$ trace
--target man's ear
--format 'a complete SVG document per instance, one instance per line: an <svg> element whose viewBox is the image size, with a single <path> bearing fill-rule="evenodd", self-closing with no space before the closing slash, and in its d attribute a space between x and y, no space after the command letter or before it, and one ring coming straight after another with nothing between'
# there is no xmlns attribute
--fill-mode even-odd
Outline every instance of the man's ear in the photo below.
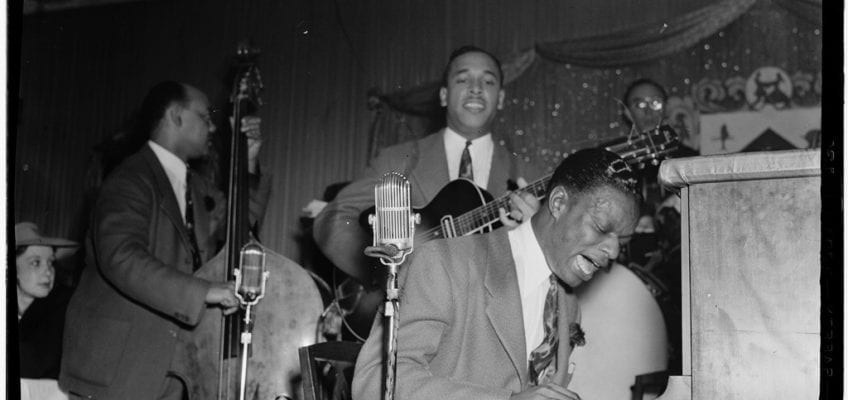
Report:
<svg viewBox="0 0 848 400"><path fill-rule="evenodd" d="M548 197L547 206L548 210L554 219L558 220L560 216L564 215L567 211L569 206L569 194L563 186L559 185L552 189Z"/></svg>
<svg viewBox="0 0 848 400"><path fill-rule="evenodd" d="M499 92L498 96L497 109L502 111L504 102L505 97L505 93L504 89L500 89Z"/></svg>
<svg viewBox="0 0 848 400"><path fill-rule="evenodd" d="M440 104L443 108L447 106L447 88L445 87L441 87L439 91Z"/></svg>
<svg viewBox="0 0 848 400"><path fill-rule="evenodd" d="M182 107L176 104L171 104L165 111L167 121L177 127L180 127L182 124Z"/></svg>

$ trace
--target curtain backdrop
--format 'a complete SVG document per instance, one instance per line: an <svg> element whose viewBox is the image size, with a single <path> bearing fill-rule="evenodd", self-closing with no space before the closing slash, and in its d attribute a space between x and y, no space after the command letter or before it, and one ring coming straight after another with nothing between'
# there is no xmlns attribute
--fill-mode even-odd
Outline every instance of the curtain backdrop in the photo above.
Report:
<svg viewBox="0 0 848 400"><path fill-rule="evenodd" d="M297 261L301 259L301 208L331 184L352 179L362 170L371 150L434 130L441 122L428 116L442 109L431 105L436 86L418 90L440 76L450 49L472 42L507 59L508 102L495 127L520 153L552 165L565 152L620 134L618 108L613 100L631 78L644 75L659 78L684 106L698 112L738 105L734 83L762 65L775 65L789 72L806 93L794 101L815 103L821 91L821 2L800 0L758 1L740 18L690 47L652 61L616 68L591 68L548 60L535 52L536 45L566 43L572 38L609 37L643 27L671 26L655 40L668 42L679 18L725 2L712 0L539 0L398 1L366 0L233 1L225 0L151 0L24 16L21 37L20 88L10 93L18 98L20 109L12 133L15 147L10 197L15 221L34 220L48 233L82 240L87 224L87 212L98 178L90 172L93 158L127 132L131 118L147 89L158 80L184 80L204 90L217 108L225 105L231 83L224 80L238 41L250 39L263 50L258 62L264 78L262 171L272 175L272 196L260 236L264 244Z"/></svg>
<svg viewBox="0 0 848 400"><path fill-rule="evenodd" d="M504 56L506 107L500 113L493 130L517 152L553 168L564 155L582 148L594 146L625 133L619 100L629 82L640 77L650 77L665 85L671 97L668 104L669 119L684 143L693 148L698 148L698 118L700 114L745 109L745 81L761 67L772 66L782 69L792 77L794 88L792 105L796 107L817 106L821 101L821 2L804 0L722 0L668 19L604 34L541 43L514 56ZM438 104L437 91L441 83L433 81L418 87L376 96L371 104L377 104L371 150L425 135L444 124L444 111Z"/></svg>

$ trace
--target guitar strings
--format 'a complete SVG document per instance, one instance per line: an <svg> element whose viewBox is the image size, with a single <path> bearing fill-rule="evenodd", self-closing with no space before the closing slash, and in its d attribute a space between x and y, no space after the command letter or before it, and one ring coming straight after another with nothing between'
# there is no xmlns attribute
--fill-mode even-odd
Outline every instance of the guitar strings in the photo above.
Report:
<svg viewBox="0 0 848 400"><path fill-rule="evenodd" d="M617 153L630 165L638 164L652 156L659 157L673 150L674 136L669 136L662 127L636 135L628 135L627 141L607 146L607 150ZM455 236L463 236L492 223L499 218L499 211L502 207L506 209L508 205L508 196L504 196L465 213L453 219L454 231ZM521 189L522 191L531 192L537 199L545 192L547 184L552 174L549 174ZM440 238L449 237L440 223L420 234L419 238L425 241ZM658 135L659 142L655 141L653 135Z"/></svg>

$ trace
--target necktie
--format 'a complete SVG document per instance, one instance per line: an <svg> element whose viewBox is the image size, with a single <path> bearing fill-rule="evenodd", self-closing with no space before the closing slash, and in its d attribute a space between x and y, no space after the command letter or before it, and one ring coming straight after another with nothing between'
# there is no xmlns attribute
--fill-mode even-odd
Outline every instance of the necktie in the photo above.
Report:
<svg viewBox="0 0 848 400"><path fill-rule="evenodd" d="M529 373L532 384L536 385L548 383L556 371L556 355L559 342L558 327L558 312L557 289L558 285L555 275L550 275L551 285L546 296L543 314L544 330L545 335L540 345L531 352L529 363Z"/></svg>
<svg viewBox="0 0 848 400"><path fill-rule="evenodd" d="M465 178L473 181L473 177L472 162L470 153L469 148L472 143L470 140L466 142L466 145L462 153L461 158L459 169L459 178Z"/></svg>
<svg viewBox="0 0 848 400"><path fill-rule="evenodd" d="M193 206L191 186L191 172L187 169L185 184L186 184L185 197L185 221L191 246L192 259L193 263L193 270L197 270L201 266L201 262L199 254L199 250L195 233L194 226Z"/></svg>

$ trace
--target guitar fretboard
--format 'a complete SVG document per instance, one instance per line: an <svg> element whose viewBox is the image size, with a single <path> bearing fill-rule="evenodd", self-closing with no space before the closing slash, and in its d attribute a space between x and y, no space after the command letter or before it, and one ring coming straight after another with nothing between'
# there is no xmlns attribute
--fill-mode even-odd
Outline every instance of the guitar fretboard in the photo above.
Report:
<svg viewBox="0 0 848 400"><path fill-rule="evenodd" d="M454 232L444 232L442 226L438 225L422 233L422 234L415 239L421 241L426 241L439 238L461 236L476 232L493 224L499 220L499 209L504 208L507 212L510 210L509 201L509 196L503 196L472 210L454 218L453 221ZM549 174L540 179L533 182L522 188L512 191L515 193L529 193L540 200L546 193L547 185L553 174Z"/></svg>
<svg viewBox="0 0 848 400"><path fill-rule="evenodd" d="M509 212L510 208L510 201L509 196L503 196L460 216L454 219L457 237L472 233L497 221L500 218L499 209L502 208ZM530 184L513 192L518 194L525 193L529 193L538 199L544 197L552 173Z"/></svg>
<svg viewBox="0 0 848 400"><path fill-rule="evenodd" d="M650 161L655 163L677 148L677 137L673 130L666 126L660 126L655 129L621 139L603 146L606 150L616 153L631 166L638 166L646 162ZM448 228L444 227L441 223L432 228L418 234L415 240L422 241L428 241L434 239L461 236L479 232L499 221L499 208L510 211L509 196L505 195L459 216L453 216L452 225ZM547 186L553 174L549 174L523 188L517 189L515 193L530 193L539 200L546 194Z"/></svg>

